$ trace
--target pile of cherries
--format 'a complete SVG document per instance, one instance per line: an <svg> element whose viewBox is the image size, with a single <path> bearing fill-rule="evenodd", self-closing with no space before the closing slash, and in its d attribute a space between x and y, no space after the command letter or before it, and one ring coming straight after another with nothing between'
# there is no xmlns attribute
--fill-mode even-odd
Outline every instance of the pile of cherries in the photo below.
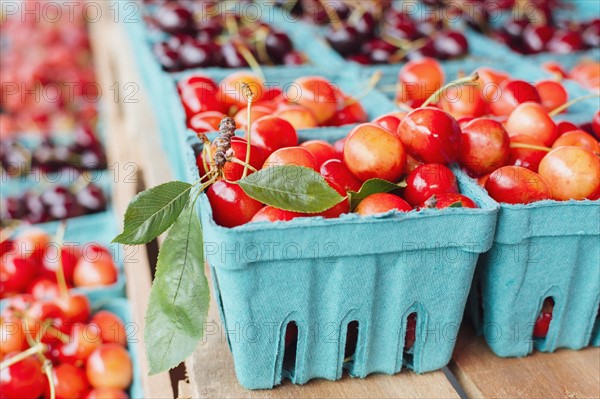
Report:
<svg viewBox="0 0 600 399"><path fill-rule="evenodd" d="M412 15L408 11L391 7L391 1L375 1L363 2L307 0L300 0L290 12L302 16L304 20L319 24L330 23L325 33L325 38L332 48L347 59L363 64L384 64L397 63L407 60L425 57L435 57L441 59L454 59L467 55L469 50L467 39L463 33L448 27L444 19L435 14L428 14L425 19L420 15ZM287 1L279 2L282 7L286 7Z"/></svg>
<svg viewBox="0 0 600 399"><path fill-rule="evenodd" d="M146 3L159 3L147 8L149 12L147 22L151 29L157 29L170 35L168 40L156 43L154 47L154 53L164 70L171 72L200 67L211 67L234 68L248 67L253 62L264 65L297 65L306 63L305 55L295 50L293 44L287 34L274 28L268 24L249 17L243 13L237 13L224 9L226 5L213 1L179 1L146 1Z"/></svg>
<svg viewBox="0 0 600 399"><path fill-rule="evenodd" d="M131 356L127 350L127 337L126 326L118 316L104 309L93 314L88 298L80 293L54 296L48 295L41 298L25 295L11 298L0 314L0 335L2 342L0 353L3 367L0 373L0 390L3 398L12 399L50 397L52 388L56 398L119 399L129 399L127 392L133 378L133 368Z"/></svg>
<svg viewBox="0 0 600 399"><path fill-rule="evenodd" d="M64 6L57 2L58 12L52 8L51 14L61 16L59 23L40 17L39 13L7 16L1 25L2 39L2 57L0 57L0 79L3 83L0 107L0 135L4 138L23 131L30 132L69 131L76 126L92 126L97 117L97 102L99 94L92 61L87 30L83 16L85 3L77 1ZM47 4L43 1L30 1L28 10L46 10Z"/></svg>
<svg viewBox="0 0 600 399"><path fill-rule="evenodd" d="M63 143L51 137L44 137L40 143L33 149L29 148L20 142L17 138L0 140L0 163L4 171L10 176L15 176L29 173L32 170L38 170L44 173L61 172L71 169L81 172L88 170L101 170L107 168L107 161L103 146L90 127L80 127L75 130L73 143L69 144Z"/></svg>
<svg viewBox="0 0 600 399"><path fill-rule="evenodd" d="M334 84L325 78L318 76L300 77L284 87L288 88L284 93L280 87L265 87L264 80L249 72L241 71L230 74L217 85L210 77L200 74L195 74L178 82L178 89L186 114L188 127L199 133L212 132L219 130L219 123L224 115L232 116L239 128L246 128L248 113L247 98L242 91L242 83L248 84L252 92L251 118L262 129L286 130L281 122L288 122L295 129L306 129L321 126L337 126L368 121L368 116L358 99L345 94ZM280 122L274 123L271 118L260 121L264 116L277 116Z"/></svg>
<svg viewBox="0 0 600 399"><path fill-rule="evenodd" d="M547 71L555 75L556 79L570 79L577 82L582 86L597 93L600 93L600 62L584 58L577 63L570 71L566 71L558 62L548 62L543 64L543 68Z"/></svg>
<svg viewBox="0 0 600 399"><path fill-rule="evenodd" d="M32 224L42 223L96 213L106 210L107 200L101 187L93 183L87 183L83 188L77 188L75 184L70 186L59 184L44 188L40 193L38 188L30 189L19 195L0 199L0 216L3 221L11 221L18 220Z"/></svg>
<svg viewBox="0 0 600 399"><path fill-rule="evenodd" d="M0 299L6 298L19 294L29 294L36 299L58 296L60 290L57 275L61 267L66 288L87 288L107 286L116 283L118 276L118 271L111 252L108 248L96 243L87 243L83 245L76 243L68 243L61 245L53 241L49 235L39 228L29 227L20 232L15 238L1 242L0 275Z"/></svg>

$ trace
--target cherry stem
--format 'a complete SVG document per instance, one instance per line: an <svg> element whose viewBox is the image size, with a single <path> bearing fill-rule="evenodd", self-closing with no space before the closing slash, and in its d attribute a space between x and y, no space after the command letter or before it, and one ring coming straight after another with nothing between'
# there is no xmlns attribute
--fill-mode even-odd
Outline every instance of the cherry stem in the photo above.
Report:
<svg viewBox="0 0 600 399"><path fill-rule="evenodd" d="M269 56L266 45L266 41L268 34L268 28L260 28L256 33L256 46L258 53L259 57L263 63L267 63L271 65L274 63Z"/></svg>
<svg viewBox="0 0 600 399"><path fill-rule="evenodd" d="M445 92L448 88L465 84L474 83L480 78L477 72L476 72L471 75L466 77L457 79L443 86L435 92L423 103L421 107L427 107L430 103L438 101L443 92Z"/></svg>
<svg viewBox="0 0 600 399"><path fill-rule="evenodd" d="M529 144L515 142L510 144L510 148L517 148L526 149L537 150L542 151L549 152L553 149L547 147Z"/></svg>
<svg viewBox="0 0 600 399"><path fill-rule="evenodd" d="M319 0L319 1L324 9L332 25L334 30L338 30L343 29L343 23L342 25L341 19L339 15L335 9L335 7L329 7L328 1L324 0Z"/></svg>
<svg viewBox="0 0 600 399"><path fill-rule="evenodd" d="M53 366L51 361L47 359L44 359L43 366L43 370L44 374L46 374L48 381L50 393L50 399L55 399L56 397L55 389L55 385L52 374L52 370Z"/></svg>
<svg viewBox="0 0 600 399"><path fill-rule="evenodd" d="M242 178L245 178L247 175L251 152L251 125L252 121L251 112L252 102L254 98L254 94L248 84L242 82L242 90L243 94L247 97L247 144L246 148L245 163Z"/></svg>
<svg viewBox="0 0 600 399"><path fill-rule="evenodd" d="M566 103L559 106L547 114L551 117L553 117L565 110L576 103L585 100L596 97L600 97L600 94L593 93L591 94L585 95L574 99Z"/></svg>
<svg viewBox="0 0 600 399"><path fill-rule="evenodd" d="M264 82L265 78L259 63L251 52L243 45L240 44L236 46L238 50L242 56L248 64L254 73L260 77Z"/></svg>
<svg viewBox="0 0 600 399"><path fill-rule="evenodd" d="M351 105L359 101L365 97L376 87L380 80L382 76L382 72L378 70L374 72L372 76L370 77L368 82L365 88L362 92L356 95L351 97L350 100L345 102L344 105L347 106Z"/></svg>
<svg viewBox="0 0 600 399"><path fill-rule="evenodd" d="M42 353L46 347L43 343L38 343L26 350L21 352L14 356L0 363L0 370L11 366L29 357L38 353Z"/></svg>
<svg viewBox="0 0 600 399"><path fill-rule="evenodd" d="M62 248L67 224L66 220L62 220L59 225L58 229L55 236L56 242L58 246L58 267L56 271L57 282L61 296L64 298L68 298L68 289L64 273L62 254Z"/></svg>
<svg viewBox="0 0 600 399"><path fill-rule="evenodd" d="M245 167L245 169L247 168L253 171L253 172L257 172L258 170L250 165L250 164L239 159L235 157L233 157L227 161L232 162L241 165ZM243 177L245 177L244 175Z"/></svg>

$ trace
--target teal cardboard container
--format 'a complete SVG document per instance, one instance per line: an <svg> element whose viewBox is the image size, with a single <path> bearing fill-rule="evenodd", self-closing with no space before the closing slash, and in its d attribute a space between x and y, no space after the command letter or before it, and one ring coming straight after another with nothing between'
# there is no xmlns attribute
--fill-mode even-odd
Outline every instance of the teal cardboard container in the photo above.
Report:
<svg viewBox="0 0 600 399"><path fill-rule="evenodd" d="M534 349L545 352L552 352L559 348L579 349L589 346L600 346L599 316L600 290L600 201L572 201L560 202L547 200L525 205L501 204L493 247L480 257L470 301L470 313L480 333L484 335L489 346L497 355L503 357L526 356ZM547 337L543 339L532 339L534 325L546 297L552 297L555 302L552 319Z"/></svg>
<svg viewBox="0 0 600 399"><path fill-rule="evenodd" d="M279 384L286 378L299 385L315 378L340 379L345 368L352 376L362 378L373 373L396 374L405 366L419 373L440 369L450 360L479 254L488 250L492 241L498 207L460 169L455 169L462 192L474 199L480 209L453 208L404 213L395 212L369 217L347 214L338 219L300 218L289 222L253 223L229 229L215 224L207 197L201 194L198 204L205 240L205 254L211 269L215 295L234 361L237 379L247 389L267 389ZM283 367L286 325L294 321L299 329L295 365ZM347 325L354 320L360 325L354 361L344 361ZM416 342L413 353L405 355L403 350L407 315L417 312ZM190 178L195 181L199 176L193 160L193 150L188 149ZM341 138L349 132L342 128L330 140Z"/></svg>

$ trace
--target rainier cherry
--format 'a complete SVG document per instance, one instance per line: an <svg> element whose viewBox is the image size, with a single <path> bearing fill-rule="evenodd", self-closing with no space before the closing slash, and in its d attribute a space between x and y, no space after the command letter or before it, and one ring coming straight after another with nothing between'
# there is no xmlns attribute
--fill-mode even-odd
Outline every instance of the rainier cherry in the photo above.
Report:
<svg viewBox="0 0 600 399"><path fill-rule="evenodd" d="M558 136L556 125L541 104L533 103L525 103L519 105L513 110L508 119L505 126L508 133L511 137L515 135L527 135L532 136L540 140L546 146L551 146Z"/></svg>
<svg viewBox="0 0 600 399"><path fill-rule="evenodd" d="M246 107L248 100L243 94L242 86L243 82L249 86L253 94L252 102L255 103L260 101L265 92L264 84L262 80L251 72L243 71L239 71L231 74L221 81L219 88L219 98L226 104L230 106L235 106L239 109Z"/></svg>
<svg viewBox="0 0 600 399"><path fill-rule="evenodd" d="M525 204L542 200L551 199L551 193L547 183L542 176L528 169L517 166L504 166L491 173L485 185L485 188L493 199L499 202L513 204Z"/></svg>
<svg viewBox="0 0 600 399"><path fill-rule="evenodd" d="M443 110L457 119L465 117L478 117L483 116L486 112L488 107L482 96L480 87L474 86L452 86L447 88L438 103L438 106Z"/></svg>
<svg viewBox="0 0 600 399"><path fill-rule="evenodd" d="M253 199L247 195L239 185L220 180L212 184L206 191L207 196L212 208L214 220L218 225L226 227L235 227L249 222L252 218L263 206L260 202Z"/></svg>
<svg viewBox="0 0 600 399"><path fill-rule="evenodd" d="M299 104L312 112L316 119L318 124L322 124L334 116L337 110L337 94L339 89L326 79L318 76L309 76L296 79L290 86L287 91L287 97L288 101Z"/></svg>
<svg viewBox="0 0 600 399"><path fill-rule="evenodd" d="M556 148L547 154L542 160L539 166L539 173L548 183L554 199L559 200L566 200L573 199L577 200L590 199L597 199L600 194L600 158L587 149L579 147L570 146Z"/></svg>
<svg viewBox="0 0 600 399"><path fill-rule="evenodd" d="M350 204L348 198L345 198L337 204L330 208L313 216L321 216L325 218L338 218L340 215L345 214L350 212ZM340 185L335 182L331 180L326 179L327 183L339 193L342 197L346 197L346 192Z"/></svg>
<svg viewBox="0 0 600 399"><path fill-rule="evenodd" d="M24 325L20 319L9 315L2 315L0 318L0 358L11 352L19 352L27 348L27 344L24 331L23 330Z"/></svg>
<svg viewBox="0 0 600 399"><path fill-rule="evenodd" d="M270 115L274 112L272 109L266 106L258 105L254 105L251 109L250 113L252 121L256 121L260 118ZM246 129L247 122L248 118L248 111L247 107L241 109L235 114L234 118L236 125L238 129ZM222 114L220 119L219 117L219 123L222 118Z"/></svg>
<svg viewBox="0 0 600 399"><path fill-rule="evenodd" d="M251 133L251 143L266 150L269 154L281 148L294 146L298 146L298 137L295 128L289 122L282 118L274 116L265 116L252 122ZM243 160L246 157L237 157Z"/></svg>
<svg viewBox="0 0 600 399"><path fill-rule="evenodd" d="M303 106L291 104L286 104L277 108L275 115L276 116L287 121L297 130L302 129L309 129L314 128L320 126L317 120L311 111Z"/></svg>
<svg viewBox="0 0 600 399"><path fill-rule="evenodd" d="M490 172L506 164L509 156L510 146L510 139L501 123L491 119L479 118L481 119L475 119L463 126L460 147L459 160L462 165L475 175L482 175Z"/></svg>
<svg viewBox="0 0 600 399"><path fill-rule="evenodd" d="M413 208L408 203L401 198L395 195L387 193L379 193L375 194L372 194L368 196L360 202L355 211L357 213L363 216L371 215L388 212L388 211L395 210L403 212L410 212Z"/></svg>
<svg viewBox="0 0 600 399"><path fill-rule="evenodd" d="M455 193L444 193L440 194L436 194L432 196L418 208L435 208L440 209L450 207L477 208L477 204L473 200L468 197L461 194Z"/></svg>
<svg viewBox="0 0 600 399"><path fill-rule="evenodd" d="M266 206L255 214L251 221L252 222L256 222L267 221L271 222L280 221L289 221L295 218L300 217L305 217L309 215L301 213L283 210L270 206Z"/></svg>
<svg viewBox="0 0 600 399"><path fill-rule="evenodd" d="M342 108L337 111L332 118L327 121L324 125L331 126L340 126L350 124L363 123L369 120L368 115L366 111L359 101L356 100L349 96L345 96L342 100Z"/></svg>
<svg viewBox="0 0 600 399"><path fill-rule="evenodd" d="M360 125L354 128L347 137L344 146L344 162L353 174L360 180L365 181L372 178L378 178L395 182L402 176L406 158L406 154L402 142L398 137L379 126L371 123Z"/></svg>
<svg viewBox="0 0 600 399"><path fill-rule="evenodd" d="M410 104L412 106L417 106L421 104L444 84L445 76L444 72L439 62L431 58L424 58L422 59L410 61L403 66L399 73L399 81L400 89L397 95L397 101Z"/></svg>
<svg viewBox="0 0 600 399"><path fill-rule="evenodd" d="M458 184L456 178L450 169L446 165L430 163L421 165L416 168L407 176L406 181L407 186L404 190L403 196L410 205L415 206L422 204L433 195L445 193L459 193Z"/></svg>
<svg viewBox="0 0 600 399"><path fill-rule="evenodd" d="M332 181L343 188L347 191L349 190L357 192L359 191L362 185L361 181L356 178L342 161L338 159L332 159L322 164L320 170L321 175L325 177L328 181Z"/></svg>
<svg viewBox="0 0 600 399"><path fill-rule="evenodd" d="M394 112L396 113L391 113L383 115L373 120L373 124L374 123L382 127L390 132L394 134L398 134L398 128L400 124L406 113L402 112Z"/></svg>
<svg viewBox="0 0 600 399"><path fill-rule="evenodd" d="M106 311L99 311L94 314L90 322L90 324L98 326L100 333L100 337L103 343L116 343L126 347L127 339L127 334L124 323L113 313Z"/></svg>
<svg viewBox="0 0 600 399"><path fill-rule="evenodd" d="M124 391L119 389L111 388L98 388L91 390L88 394L85 399L129 399L129 395Z"/></svg>
<svg viewBox="0 0 600 399"><path fill-rule="evenodd" d="M62 363L52 369L52 374L57 398L84 398L90 387L88 380L83 370L69 363ZM47 392L46 397L49 397L49 388L47 382L46 383L45 392Z"/></svg>
<svg viewBox="0 0 600 399"><path fill-rule="evenodd" d="M445 112L439 109L431 107L417 108L405 116L399 127L399 135L408 152L419 160L429 163L441 163L445 164L455 162L458 158L460 148L461 132L460 128L456 120L451 116Z"/></svg>
<svg viewBox="0 0 600 399"><path fill-rule="evenodd" d="M485 67L477 68L477 73L479 77L482 98L488 103L497 101L500 96L500 92L499 91L501 86L504 82L509 80L510 76L508 74Z"/></svg>
<svg viewBox="0 0 600 399"><path fill-rule="evenodd" d="M574 146L581 147L587 149L596 154L600 154L600 144L594 137L582 130L575 130L564 133L556 140L552 146L552 148L555 148L563 146Z"/></svg>
<svg viewBox="0 0 600 399"><path fill-rule="evenodd" d="M545 80L538 82L535 86L540 96L542 105L547 112L549 112L555 109L564 104L568 101L568 94L566 90L563 85L559 82L554 80Z"/></svg>
<svg viewBox="0 0 600 399"><path fill-rule="evenodd" d="M42 372L41 365L39 361L34 356L30 356L8 367L4 368L0 371L0 390L3 399L39 398L44 391L44 386L48 384L46 379ZM7 360L19 353L13 351L1 360Z"/></svg>
<svg viewBox="0 0 600 399"><path fill-rule="evenodd" d="M310 140L300 144L300 147L304 148L310 152L315 158L319 167L325 162L332 159L340 159L335 149L332 145L327 142L323 140Z"/></svg>
<svg viewBox="0 0 600 399"><path fill-rule="evenodd" d="M104 344L95 350L89 357L86 364L86 375L91 385L95 388L108 388L127 389L131 383L133 374L132 366L132 362L128 352L123 346L116 344Z"/></svg>
<svg viewBox="0 0 600 399"><path fill-rule="evenodd" d="M524 81L518 80L513 80L511 81L505 81L500 87L498 92L499 94L496 99L488 103L492 112L492 113L498 116L509 116L518 105L527 102L541 103L541 99L539 94L534 86Z"/></svg>
<svg viewBox="0 0 600 399"><path fill-rule="evenodd" d="M316 158L307 150L301 147L287 147L279 149L271 154L264 163L263 168L275 166L289 165L302 166L313 169L318 172L319 168Z"/></svg>
<svg viewBox="0 0 600 399"><path fill-rule="evenodd" d="M541 149L527 148L511 147L509 158L506 164L511 165L524 167L538 173L538 168L539 164L548 151L545 151ZM515 135L510 137L510 142L513 143L527 144L542 148L544 147L544 143L535 137L519 134L521 135Z"/></svg>
<svg viewBox="0 0 600 399"><path fill-rule="evenodd" d="M65 296L60 296L55 299L56 303L63 312L65 321L68 323L80 323L87 322L91 314L91 305L89 299L84 294L74 294L76 293Z"/></svg>
<svg viewBox="0 0 600 399"><path fill-rule="evenodd" d="M16 237L13 241L13 245L16 250L16 254L21 257L26 258L37 253L43 253L47 248L50 242L50 236L43 230L37 227L33 227L25 230Z"/></svg>
<svg viewBox="0 0 600 399"><path fill-rule="evenodd" d="M118 276L117 268L110 253L100 248L96 249L93 247L88 249L87 253L80 258L74 270L73 280L76 286L81 287L87 287L104 286L116 283Z"/></svg>
<svg viewBox="0 0 600 399"><path fill-rule="evenodd" d="M215 132L219 130L219 123L223 116L223 113L216 111L206 111L193 115L189 121L188 126L197 133L202 133Z"/></svg>

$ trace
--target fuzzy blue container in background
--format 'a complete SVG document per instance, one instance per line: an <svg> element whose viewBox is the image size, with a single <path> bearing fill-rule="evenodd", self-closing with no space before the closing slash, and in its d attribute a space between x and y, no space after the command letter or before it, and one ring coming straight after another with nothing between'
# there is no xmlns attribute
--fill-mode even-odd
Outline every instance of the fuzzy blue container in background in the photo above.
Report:
<svg viewBox="0 0 600 399"><path fill-rule="evenodd" d="M347 214L338 219L302 218L287 222L248 224L231 229L216 225L206 195L200 195L199 206L205 239L205 253L211 268L215 294L234 360L237 378L244 387L251 389L272 388L286 378L300 385L314 378L339 379L345 367L353 377L364 377L372 373L394 374L407 367L419 373L440 369L450 361L478 256L491 246L498 207L461 170L455 169L461 191L478 203L480 209L454 208L404 213L393 212L369 217ZM298 325L299 333L295 365L283 370L284 345L286 326L293 321ZM356 320L360 326L354 361L344 362L347 324ZM417 312L416 344L410 357L403 353L407 315ZM191 180L199 178L191 148L188 152ZM328 135L329 141L343 137L350 130L341 128L336 135Z"/></svg>
<svg viewBox="0 0 600 399"><path fill-rule="evenodd" d="M548 200L525 205L501 204L492 250L480 257L470 301L470 313L480 333L484 335L489 346L498 356L526 356L534 349L550 353L559 348L580 349L590 345L600 346L599 312L600 292L600 201L572 201L560 202ZM541 310L544 298L552 297L555 303L548 335L545 339L532 339L534 324Z"/></svg>

